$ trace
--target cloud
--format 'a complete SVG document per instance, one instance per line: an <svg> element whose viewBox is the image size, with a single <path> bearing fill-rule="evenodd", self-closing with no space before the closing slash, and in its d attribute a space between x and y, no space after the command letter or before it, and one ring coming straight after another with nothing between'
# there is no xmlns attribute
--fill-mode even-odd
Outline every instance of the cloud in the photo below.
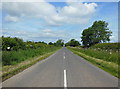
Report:
<svg viewBox="0 0 120 89"><path fill-rule="evenodd" d="M66 18L67 23L72 23L77 24L75 23L79 24L77 23L82 24L87 23L92 15L93 15L96 9L97 5L98 4L92 3L87 4L89 3L81 3L71 2L66 3L68 4L68 6L64 6L61 10L61 16L67 17Z"/></svg>
<svg viewBox="0 0 120 89"><path fill-rule="evenodd" d="M115 34L110 37L111 42L119 42L119 39L117 34Z"/></svg>
<svg viewBox="0 0 120 89"><path fill-rule="evenodd" d="M73 2L66 3L69 5L64 7L62 9L62 14L67 16L74 17L81 17L88 16L94 12L95 12L95 7L97 7L97 4L93 3L88 3L90 4L84 3L78 3L74 2Z"/></svg>
<svg viewBox="0 0 120 89"><path fill-rule="evenodd" d="M68 2L67 1L67 5L59 8L59 9L53 5L47 2L44 1L40 3L16 3L18 2L11 3L7 2L9 3L3 3L3 11L10 15L9 17L10 18L6 17L5 18L9 19L6 21L11 21L16 22L14 21L19 21L18 19L25 17L30 18L40 18L44 20L45 20L45 22L49 25L54 25L71 24L82 24L87 23L96 10L97 4L95 3L86 3L70 2L72 3Z"/></svg>
<svg viewBox="0 0 120 89"><path fill-rule="evenodd" d="M58 38L62 38L66 37L66 32L65 31L57 30L46 29L42 29L44 30L41 30L40 34L38 34L38 36L41 35L43 37L52 37L55 38L53 37Z"/></svg>
<svg viewBox="0 0 120 89"><path fill-rule="evenodd" d="M19 21L19 18L15 16L11 16L9 15L5 17L5 21L10 22L15 22Z"/></svg>
<svg viewBox="0 0 120 89"><path fill-rule="evenodd" d="M5 28L2 30L2 35L7 36L15 37L24 38L25 41L28 40L41 41L42 40L47 42L52 41L52 43L54 38L54 42L55 41L61 38L62 39L67 38L66 32L65 31L61 31L49 29L41 29L40 31L36 32L33 31L33 32L25 30L16 30Z"/></svg>

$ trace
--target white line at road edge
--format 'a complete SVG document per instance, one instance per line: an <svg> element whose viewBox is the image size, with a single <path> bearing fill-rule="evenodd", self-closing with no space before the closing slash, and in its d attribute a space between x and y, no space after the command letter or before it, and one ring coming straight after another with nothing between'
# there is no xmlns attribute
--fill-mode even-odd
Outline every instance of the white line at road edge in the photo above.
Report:
<svg viewBox="0 0 120 89"><path fill-rule="evenodd" d="M64 70L64 88L67 89L67 79L66 74L66 70Z"/></svg>

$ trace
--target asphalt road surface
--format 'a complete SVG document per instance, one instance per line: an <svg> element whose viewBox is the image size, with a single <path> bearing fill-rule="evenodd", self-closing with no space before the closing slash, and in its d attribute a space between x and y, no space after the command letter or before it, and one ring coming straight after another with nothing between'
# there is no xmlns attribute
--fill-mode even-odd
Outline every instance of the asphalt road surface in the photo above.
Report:
<svg viewBox="0 0 120 89"><path fill-rule="evenodd" d="M66 48L65 47L57 51L57 52L46 59L39 62L29 68L18 74L3 82L3 87L117 87L118 85L118 80L117 78L113 76L93 65L84 59L74 54Z"/></svg>

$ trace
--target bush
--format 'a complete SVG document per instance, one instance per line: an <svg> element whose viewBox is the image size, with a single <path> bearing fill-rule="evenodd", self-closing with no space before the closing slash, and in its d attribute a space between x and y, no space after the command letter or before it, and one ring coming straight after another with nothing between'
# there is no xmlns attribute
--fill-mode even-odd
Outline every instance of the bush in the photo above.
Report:
<svg viewBox="0 0 120 89"><path fill-rule="evenodd" d="M2 42L3 40L2 45L2 51L3 51L2 55L2 59L3 65L12 65L16 64L20 62L36 56L41 55L46 53L51 52L59 48L52 45L47 45L47 43L43 42L35 42L29 41L25 42L21 39L16 37L13 38L9 37L2 37Z"/></svg>
<svg viewBox="0 0 120 89"><path fill-rule="evenodd" d="M25 44L22 39L14 37L15 38L7 37L2 37L2 50L5 50L3 51L7 50L11 51L9 50L16 50L16 51L20 49L24 49L25 48Z"/></svg>
<svg viewBox="0 0 120 89"><path fill-rule="evenodd" d="M30 49L30 48L26 50L12 51L3 51L2 56L2 61L3 65L12 65L16 64L20 62L28 59L36 56L43 55L43 54L51 52L59 48L57 47L50 46L46 47L42 47L37 49Z"/></svg>
<svg viewBox="0 0 120 89"><path fill-rule="evenodd" d="M98 48L107 50L108 49L115 50L119 50L120 48L120 43L99 43L101 44L97 44L91 47L92 48Z"/></svg>
<svg viewBox="0 0 120 89"><path fill-rule="evenodd" d="M83 53L92 57L94 57L105 61L117 63L118 65L118 60L120 57L118 54L118 52L110 51L110 52L105 50L101 50L89 48L87 49L83 48L77 49L79 48L70 48L72 49L79 52Z"/></svg>

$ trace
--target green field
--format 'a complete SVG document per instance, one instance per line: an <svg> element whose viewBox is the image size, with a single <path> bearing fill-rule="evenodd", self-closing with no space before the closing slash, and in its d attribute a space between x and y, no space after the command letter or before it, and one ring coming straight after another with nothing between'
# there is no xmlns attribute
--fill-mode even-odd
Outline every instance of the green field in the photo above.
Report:
<svg viewBox="0 0 120 89"><path fill-rule="evenodd" d="M51 47L49 46L45 48L43 47L44 48L32 49L25 50L13 51L4 51L2 55L3 57L3 62L2 73L2 77L3 81L22 71L27 68L31 66L39 61L40 61L48 57L54 53L59 49L62 47Z"/></svg>
<svg viewBox="0 0 120 89"><path fill-rule="evenodd" d="M21 62L30 59L28 58L33 58L33 57L42 55L53 51L58 49L60 47L56 47L48 46L47 47L43 48L45 47L34 49L21 50L17 51L3 51L2 54L2 60L3 66L8 65L13 65Z"/></svg>
<svg viewBox="0 0 120 89"><path fill-rule="evenodd" d="M20 72L31 66L39 61L40 61L48 57L57 51L59 48L51 52L47 53L45 53L45 54L30 58L24 61L22 61L19 63L12 65L7 65L2 67L2 81L5 81L7 79Z"/></svg>
<svg viewBox="0 0 120 89"><path fill-rule="evenodd" d="M84 58L89 61L101 68L108 72L117 77L119 77L118 72L118 67L120 56L119 54L118 56L119 52L119 48L116 46L115 50L114 47L115 45L119 45L118 44L110 43L112 44L108 43L110 44L98 44L90 48L73 47L68 47L68 49L69 49L75 53L76 54L83 57Z"/></svg>
<svg viewBox="0 0 120 89"><path fill-rule="evenodd" d="M13 37L15 38L7 37L2 37L2 48L0 49L2 49L1 53L2 51L2 73L0 73L3 79L3 81L22 71L27 68L31 66L39 61L40 61L48 57L54 53L59 49L61 48L61 45L60 40L57 42L53 44L48 44L44 42L40 42L39 40L39 42L27 41L26 42L19 38ZM58 43L59 41L59 45Z"/></svg>
<svg viewBox="0 0 120 89"><path fill-rule="evenodd" d="M120 43L101 43L97 44L91 47L92 48L97 48L106 50L111 51L109 50L114 51L119 51L120 49Z"/></svg>

